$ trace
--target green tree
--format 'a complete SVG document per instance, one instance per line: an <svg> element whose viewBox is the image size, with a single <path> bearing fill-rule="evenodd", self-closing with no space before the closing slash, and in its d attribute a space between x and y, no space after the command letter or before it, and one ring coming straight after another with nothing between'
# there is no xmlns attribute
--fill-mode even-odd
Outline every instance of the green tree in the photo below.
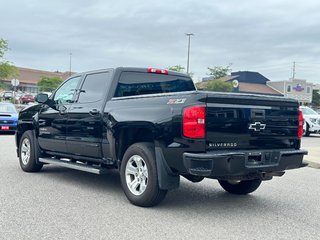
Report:
<svg viewBox="0 0 320 240"><path fill-rule="evenodd" d="M0 59L3 59L5 52L9 50L8 46L8 42L5 40L1 38L0 39Z"/></svg>
<svg viewBox="0 0 320 240"><path fill-rule="evenodd" d="M6 87L4 83L0 82L0 91L5 89Z"/></svg>
<svg viewBox="0 0 320 240"><path fill-rule="evenodd" d="M174 71L187 74L185 71L185 67L184 67L180 65L173 65L175 66L171 66L167 68L168 70L173 71ZM193 72L189 72L188 74L192 79L194 75L194 74Z"/></svg>
<svg viewBox="0 0 320 240"><path fill-rule="evenodd" d="M174 71L182 73L185 73L184 69L185 71L185 68L183 66L179 65L176 65L168 67L168 70Z"/></svg>
<svg viewBox="0 0 320 240"><path fill-rule="evenodd" d="M233 86L232 83L223 81L221 80L209 80L211 81L201 82L196 84L198 90L216 91L217 92L230 92L233 90Z"/></svg>
<svg viewBox="0 0 320 240"><path fill-rule="evenodd" d="M319 93L320 91L318 90L313 90L312 100L312 104L317 105L315 106L320 106L320 93Z"/></svg>
<svg viewBox="0 0 320 240"><path fill-rule="evenodd" d="M4 58L5 53L9 50L8 43L7 41L1 38L0 39L0 79L6 79L16 77L18 77L19 74L18 69Z"/></svg>
<svg viewBox="0 0 320 240"><path fill-rule="evenodd" d="M45 92L51 92L55 90L63 81L64 80L58 77L47 77L43 76L39 82L37 84L39 88L40 91Z"/></svg>
<svg viewBox="0 0 320 240"><path fill-rule="evenodd" d="M225 67L221 66L216 66L212 68L210 67L208 67L209 73L206 73L209 75L213 77L213 79L218 79L228 75L232 70L230 67L230 65L229 65Z"/></svg>
<svg viewBox="0 0 320 240"><path fill-rule="evenodd" d="M13 65L6 61L0 63L0 79L5 79L14 78L19 76L19 72L17 68Z"/></svg>

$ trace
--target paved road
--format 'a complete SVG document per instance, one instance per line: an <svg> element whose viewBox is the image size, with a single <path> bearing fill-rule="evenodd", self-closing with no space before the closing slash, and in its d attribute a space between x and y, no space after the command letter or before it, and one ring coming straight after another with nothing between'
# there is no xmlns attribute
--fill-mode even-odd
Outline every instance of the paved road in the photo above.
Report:
<svg viewBox="0 0 320 240"><path fill-rule="evenodd" d="M255 193L248 196L235 196L225 193L214 180L206 180L197 184L182 180L180 188L169 193L163 203L157 207L146 209L130 205L122 192L117 171L110 171L110 175L100 176L53 166L45 166L41 173L31 174L21 172L15 153L14 136L0 136L0 239L153 239L319 239L320 221L320 209L319 205L320 193L320 170L311 168L289 171L282 177L264 183Z"/></svg>
<svg viewBox="0 0 320 240"><path fill-rule="evenodd" d="M307 149L309 153L308 154L305 158L309 163L309 165L315 168L320 168L320 135L318 134L312 134L308 137L303 137L302 140L302 148L303 148Z"/></svg>

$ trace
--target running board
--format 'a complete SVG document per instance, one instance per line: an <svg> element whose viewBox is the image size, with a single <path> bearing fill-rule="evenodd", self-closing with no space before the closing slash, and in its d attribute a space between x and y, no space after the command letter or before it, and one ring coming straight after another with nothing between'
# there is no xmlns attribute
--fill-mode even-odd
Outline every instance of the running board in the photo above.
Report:
<svg viewBox="0 0 320 240"><path fill-rule="evenodd" d="M39 162L44 163L53 164L64 167L77 170L83 171L96 174L104 174L106 173L106 169L102 169L97 167L92 166L74 162L69 161L59 160L52 158L39 158Z"/></svg>

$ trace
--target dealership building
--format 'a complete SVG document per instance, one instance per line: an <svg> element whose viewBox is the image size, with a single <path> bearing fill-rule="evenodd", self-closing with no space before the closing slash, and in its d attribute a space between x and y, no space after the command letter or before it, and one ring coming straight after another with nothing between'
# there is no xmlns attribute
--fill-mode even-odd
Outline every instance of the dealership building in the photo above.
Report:
<svg viewBox="0 0 320 240"><path fill-rule="evenodd" d="M16 78L18 80L19 84L15 90L30 93L37 93L38 91L37 83L41 80L42 77L47 77L51 78L54 77L58 77L64 80L68 78L71 74L70 72L65 72L53 71L55 72L32 69L20 67L17 67L19 74ZM12 81L12 79L0 79L0 82L4 83L6 87L5 91L6 90L13 90Z"/></svg>
<svg viewBox="0 0 320 240"><path fill-rule="evenodd" d="M261 74L257 72L247 71L240 71L236 72L232 72L231 74L215 80L221 80L227 82L233 83L233 88L232 92L236 92L258 94L268 95L283 96L295 99L299 101L300 105L309 105L312 101L312 96L313 90L319 90L319 86L305 80L301 79L292 79L280 81L271 81L267 78ZM214 80L210 77L205 77L200 84L200 86L210 80Z"/></svg>
<svg viewBox="0 0 320 240"><path fill-rule="evenodd" d="M290 79L292 80L276 81L272 81L268 82L268 85L273 88L280 92L286 97L295 99L299 101L300 105L309 105L312 101L312 96L313 90L317 89L318 90L316 86L312 83L302 79Z"/></svg>

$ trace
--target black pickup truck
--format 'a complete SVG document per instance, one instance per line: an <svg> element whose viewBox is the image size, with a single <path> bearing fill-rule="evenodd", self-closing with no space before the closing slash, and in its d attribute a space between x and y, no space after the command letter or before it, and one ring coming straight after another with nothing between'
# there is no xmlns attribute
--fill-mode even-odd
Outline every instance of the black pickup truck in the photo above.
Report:
<svg viewBox="0 0 320 240"><path fill-rule="evenodd" d="M52 164L103 175L113 168L119 169L122 188L130 202L139 206L154 206L164 199L167 191L178 187L182 176L193 182L198 182L206 178L217 179L225 191L235 194L247 194L256 190L263 180L268 180L275 176L282 176L285 170L303 167L303 157L307 152L299 149L303 128L303 117L296 100L279 97L197 91L191 78L185 74L152 68L117 68L88 72L75 75L65 81L49 98L46 94L38 94L37 99L38 105L32 106L20 112L16 137L17 152L22 170L29 172L40 171L44 164Z"/></svg>

